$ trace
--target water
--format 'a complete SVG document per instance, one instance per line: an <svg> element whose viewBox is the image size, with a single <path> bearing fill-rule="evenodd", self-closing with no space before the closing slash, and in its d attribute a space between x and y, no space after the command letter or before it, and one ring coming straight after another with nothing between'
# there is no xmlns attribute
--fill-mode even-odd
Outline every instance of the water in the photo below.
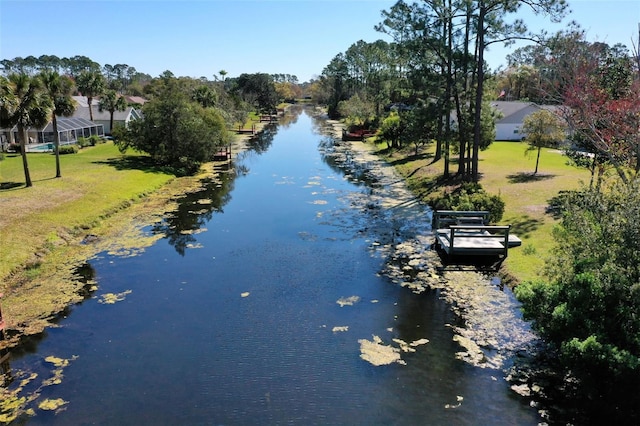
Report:
<svg viewBox="0 0 640 426"><path fill-rule="evenodd" d="M327 138L318 133L313 119L305 112L290 123L270 129L253 142L256 150L244 154L236 165L237 174L224 174L223 180L181 200L179 209L145 231L166 236L139 256L121 257L102 254L84 268L100 285L93 297L73 308L37 342L12 358L13 387L30 374L39 375L24 386L24 391L40 393L31 405L36 415L20 419L24 424L83 425L243 425L247 424L418 425L536 425L539 420L537 412L511 390L501 369L479 368L455 357L462 347L454 339L455 327L464 325L436 290L415 294L381 274L386 258L373 248L381 238L372 227L372 209L362 208L362 202L373 191L370 183L346 173L329 157L322 155L318 145ZM377 337L386 345L416 342L412 352L398 352L402 362L376 366L361 357L361 344ZM61 408L48 411L37 407L40 402L60 400ZM120 299L112 304L102 303L109 294Z"/></svg>
<svg viewBox="0 0 640 426"><path fill-rule="evenodd" d="M52 143L45 143L41 144L30 144L26 146L27 153L28 152L37 152L41 153L48 152L53 152L54 148L54 144ZM76 144L75 140L74 142L60 142L60 146L70 145L72 144Z"/></svg>

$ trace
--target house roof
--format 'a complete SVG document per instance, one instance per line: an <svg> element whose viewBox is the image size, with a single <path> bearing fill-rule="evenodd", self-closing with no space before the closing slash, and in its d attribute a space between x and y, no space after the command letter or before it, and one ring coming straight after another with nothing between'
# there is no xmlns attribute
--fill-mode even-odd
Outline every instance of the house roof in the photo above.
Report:
<svg viewBox="0 0 640 426"><path fill-rule="evenodd" d="M99 126L98 124L82 118L70 117L57 117L57 126L59 132L77 129L88 128ZM49 132L53 132L53 123L51 121L40 131Z"/></svg>
<svg viewBox="0 0 640 426"><path fill-rule="evenodd" d="M88 100L86 96L72 96L78 107L88 107ZM92 101L92 105L93 105L97 107L99 103L99 99L93 97Z"/></svg>
<svg viewBox="0 0 640 426"><path fill-rule="evenodd" d="M128 121L132 118L138 118L139 116L133 107L128 107L123 111L114 111L113 117L114 121ZM92 106L93 117L93 121L110 121L110 112L106 110L100 111L97 105ZM90 120L90 114L88 106L78 106L73 116L74 117Z"/></svg>
<svg viewBox="0 0 640 426"><path fill-rule="evenodd" d="M62 117L58 116L56 117L58 132L88 128L97 127L101 127L104 125L92 122L87 119L82 118L78 117ZM46 132L53 132L53 124L50 120L46 125L38 128L33 127L29 127L29 131ZM13 126L11 129L12 132L17 131L17 126ZM9 129L7 129L1 129L5 131Z"/></svg>
<svg viewBox="0 0 640 426"><path fill-rule="evenodd" d="M138 96L131 96L128 95L124 96L128 103L132 103L142 105L149 101L148 100L142 97Z"/></svg>
<svg viewBox="0 0 640 426"><path fill-rule="evenodd" d="M491 105L502 113L503 117L496 123L507 124L518 124L523 122L524 118L530 114L539 110L544 109L554 113L560 113L562 109L562 106L550 105L540 105L530 102L506 101L492 101Z"/></svg>
<svg viewBox="0 0 640 426"><path fill-rule="evenodd" d="M532 106L535 106L535 104L530 102L508 101L492 101L491 106L495 108L503 114L503 118L498 122L501 122L505 120L524 109L529 108Z"/></svg>

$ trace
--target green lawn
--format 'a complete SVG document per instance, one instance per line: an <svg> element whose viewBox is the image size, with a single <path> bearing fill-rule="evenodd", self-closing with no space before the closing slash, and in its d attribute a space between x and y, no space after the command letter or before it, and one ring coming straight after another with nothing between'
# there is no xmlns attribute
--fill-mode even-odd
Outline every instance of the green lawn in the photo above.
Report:
<svg viewBox="0 0 640 426"><path fill-rule="evenodd" d="M482 175L480 182L485 190L493 194L499 194L506 203L502 224L511 224L513 233L519 236L523 241L523 246L509 251L509 256L505 264L508 270L520 280L529 280L538 276L553 246L552 229L557 222L547 211L550 200L561 191L578 189L582 183L588 184L590 176L588 171L567 164L567 158L560 151L549 149L542 149L537 176L533 175L536 160L534 151L525 156L526 144L517 142L494 142L488 150L480 153L479 169Z"/></svg>
<svg viewBox="0 0 640 426"><path fill-rule="evenodd" d="M27 189L24 184L24 175L21 156L8 154L0 163L0 202L2 214L0 218L0 277L4 277L14 269L29 263L35 253L49 245L57 245L64 236L89 228L97 222L143 195L155 190L172 179L173 175L160 172L149 165L145 157L133 154L122 156L112 142L82 149L79 153L60 156L62 178L55 178L55 158L52 154L40 153L27 154L33 187Z"/></svg>
<svg viewBox="0 0 640 426"><path fill-rule="evenodd" d="M492 194L500 195L505 202L505 212L501 224L512 224L512 232L524 241L521 247L510 250L508 258L504 263L505 269L520 281L533 279L539 276L553 245L552 230L557 221L547 212L549 201L561 191L579 188L581 182L588 183L590 178L588 171L567 165L567 158L558 150L542 149L537 176L533 174L536 159L535 152L525 155L526 144L518 142L494 142L487 150L480 153L479 171L481 175L480 182L485 190ZM406 151L408 155L395 153L386 159L394 164L417 195L425 199L443 189L442 183L437 180L443 174L443 160L433 163L433 146L430 149L416 158L411 150ZM453 175L457 170L457 164L452 163L449 170ZM385 150L387 144L379 144L376 148L381 152Z"/></svg>

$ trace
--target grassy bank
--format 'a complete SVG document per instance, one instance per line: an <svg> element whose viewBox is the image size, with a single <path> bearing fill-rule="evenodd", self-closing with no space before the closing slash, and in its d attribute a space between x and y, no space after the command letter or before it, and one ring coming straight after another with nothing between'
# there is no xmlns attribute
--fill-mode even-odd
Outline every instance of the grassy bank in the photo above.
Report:
<svg viewBox="0 0 640 426"><path fill-rule="evenodd" d="M93 227L100 219L108 216L134 200L157 189L172 179L173 175L161 172L148 164L145 157L132 154L122 156L112 142L82 149L78 154L60 156L62 178L55 178L55 156L48 154L29 154L28 158L33 187L25 189L22 163L19 155L8 155L0 164L0 202L2 206L2 214L0 218L1 247L0 254L0 278L25 265L30 265L38 261L37 253L76 233Z"/></svg>
<svg viewBox="0 0 640 426"><path fill-rule="evenodd" d="M8 155L0 163L0 205L2 209L0 220L0 292L4 294L2 306L10 338L1 344L10 346L18 343L21 336L40 332L50 325L50 320L69 306L82 300L95 288L92 283L86 284L73 278L76 268L101 251L133 252L151 244L154 237L142 237L136 225L167 209L173 195L185 192L185 188L197 184L197 178L178 178L151 167L146 156L133 154L121 155L112 143L82 149L79 153L61 157L62 178L55 178L55 157L50 154L29 154L28 158L34 187L25 188L21 157ZM83 245L82 240L88 234L95 235L95 243ZM154 197L145 197L153 192Z"/></svg>
<svg viewBox="0 0 640 426"><path fill-rule="evenodd" d="M164 214L176 207L176 199L189 192L200 189L205 180L216 179L217 173L214 163L205 164L198 175L177 178L172 174L151 164L148 156L129 151L124 155L111 142L82 149L79 153L60 156L62 178L55 178L55 157L51 154L28 154L33 187L25 188L22 160L19 155L7 154L0 164L0 293L5 293L2 301L3 312L10 338L0 345L11 346L17 343L22 336L41 332L51 324L50 320L71 305L81 301L96 289L95 283L79 280L75 270L98 253L105 252L128 256L136 254L152 244L162 236L143 234L142 227L161 220ZM246 149L247 135L233 135L233 153ZM85 244L83 240L87 235L91 235L91 243ZM263 123L255 123L257 130L263 128Z"/></svg>
<svg viewBox="0 0 640 426"><path fill-rule="evenodd" d="M519 281L529 280L538 277L553 246L552 230L557 221L547 210L550 200L563 190L571 190L579 188L581 182L589 183L589 173L585 170L568 165L566 157L556 150L542 149L538 172L535 176L535 153L525 155L526 144L517 142L494 142L487 151L480 153L479 169L481 176L480 182L485 190L492 194L500 195L505 202L505 211L501 224L511 224L513 233L519 236L523 241L523 246L510 250L508 259L504 263L505 269ZM438 180L441 176L444 168L443 160L433 163L433 151L428 151L416 157L410 149L405 153L393 153L388 159L407 180L408 185L422 198L426 199L433 194L447 189L446 184ZM382 155L387 145L382 144L377 147ZM450 171L455 174L458 165L452 164Z"/></svg>

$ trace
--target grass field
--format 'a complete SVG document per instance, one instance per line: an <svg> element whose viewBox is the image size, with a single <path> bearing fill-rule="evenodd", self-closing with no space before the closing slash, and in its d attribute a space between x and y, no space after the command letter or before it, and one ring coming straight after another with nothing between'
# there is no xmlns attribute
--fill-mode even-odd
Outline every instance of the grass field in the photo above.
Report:
<svg viewBox="0 0 640 426"><path fill-rule="evenodd" d="M492 194L500 195L505 202L505 211L501 224L512 224L511 232L519 236L523 241L523 246L509 251L509 255L504 264L506 270L519 281L529 280L538 277L553 246L552 230L557 221L553 216L547 213L548 202L561 191L577 189L582 183L588 183L590 176L588 171L567 164L567 159L560 151L549 149L542 149L537 175L532 175L535 168L535 152L525 155L526 144L517 142L494 142L487 150L480 153L479 171L481 176L480 182L485 190ZM433 152L428 151L418 157L395 154L389 158L396 166L400 173L405 176L410 187L420 196L426 199L430 194L443 189L437 181L444 169L443 160L433 163ZM457 164L452 164L450 170L453 175L457 169ZM379 145L381 151L387 145Z"/></svg>
<svg viewBox="0 0 640 426"><path fill-rule="evenodd" d="M78 154L60 156L62 177L55 179L55 156L51 154L28 154L29 168L34 187L25 188L21 156L8 154L0 164L0 277L4 277L14 270L32 262L34 254L67 235L92 226L102 218L108 216L138 198L157 189L171 180L173 176L153 168L146 162L146 158L135 154L121 155L112 142L82 149Z"/></svg>

